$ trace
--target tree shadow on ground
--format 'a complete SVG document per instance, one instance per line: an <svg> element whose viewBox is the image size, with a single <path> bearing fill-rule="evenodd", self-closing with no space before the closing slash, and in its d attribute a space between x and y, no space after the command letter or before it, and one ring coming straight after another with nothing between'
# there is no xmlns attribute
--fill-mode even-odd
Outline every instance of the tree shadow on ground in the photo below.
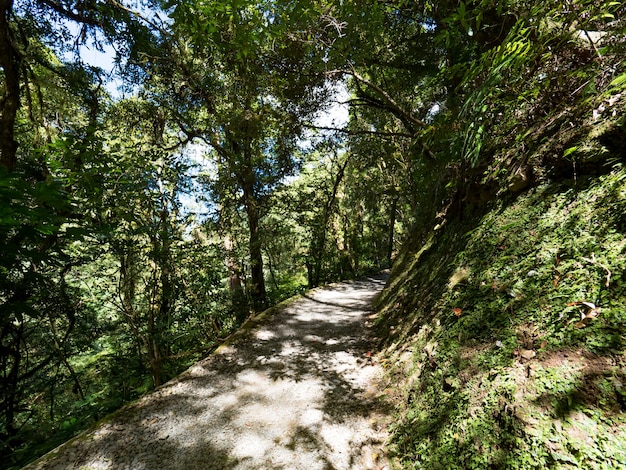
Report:
<svg viewBox="0 0 626 470"><path fill-rule="evenodd" d="M374 343L371 331L366 325L367 316L371 314L371 301L384 283L384 276L318 290L262 322L150 395L122 409L91 431L71 441L47 458L28 468L131 468L139 470L155 468L215 469L308 468L312 469L367 468L360 458L364 446L381 446L383 437L371 428L370 420L389 411L370 386L376 375L370 352Z"/></svg>

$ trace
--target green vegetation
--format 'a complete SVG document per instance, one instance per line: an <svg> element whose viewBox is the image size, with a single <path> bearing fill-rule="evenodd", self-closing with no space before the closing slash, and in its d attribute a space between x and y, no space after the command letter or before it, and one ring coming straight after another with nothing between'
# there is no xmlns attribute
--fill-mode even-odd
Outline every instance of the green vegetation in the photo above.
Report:
<svg viewBox="0 0 626 470"><path fill-rule="evenodd" d="M359 186L369 162L351 153L337 136L312 129L316 115L326 108L336 86L326 75L326 49L341 33L318 20L327 7L320 3L302 11L300 2L225 1L221 2L87 2L27 0L0 4L0 459L3 468L18 468L132 400L152 390L206 355L250 316L309 287L385 267L403 232L398 225L403 218L394 212L407 204L398 195L393 199L394 215L386 213L392 198L377 198L397 175L377 168L375 186ZM121 87L113 91L108 72L84 62L90 50L108 48L116 63L111 73Z"/></svg>
<svg viewBox="0 0 626 470"><path fill-rule="evenodd" d="M500 203L479 220L447 227L421 254L405 253L383 302L382 323L388 332L391 375L409 373L395 399L402 401L402 413L394 427L394 449L403 464L411 468L546 468L617 468L626 462L624 364L626 285L622 275L626 267L623 214L626 201L626 174L620 166L607 175L582 181L540 185L514 201ZM394 362L407 351L401 368Z"/></svg>
<svg viewBox="0 0 626 470"><path fill-rule="evenodd" d="M626 465L625 399L626 289L625 197L623 84L608 64L621 63L619 40L611 31L617 23L606 22L608 39L600 49L571 38L578 24L561 22L568 14L545 5L535 9L546 14L543 21L520 15L502 44L486 50L471 62L463 79L468 91L461 113L472 117L459 150L472 165L456 164L466 172L447 177L449 192L436 217L423 217L423 229L416 230L396 261L390 282L381 300L379 322L390 380L389 394L398 407L391 447L400 468L620 468ZM594 17L594 29L602 29L598 15ZM607 3L606 18L613 18Z"/></svg>
<svg viewBox="0 0 626 470"><path fill-rule="evenodd" d="M393 266L393 276L381 300L380 327L391 378L405 385L390 393L400 401L391 443L399 466L407 468L533 468L545 466L602 468L625 465L623 424L624 390L625 265L626 11L622 2L589 0L531 2L519 0L434 1L424 0L170 1L112 2L56 0L17 0L0 3L0 457L6 467L17 468L129 401L163 383L209 351L252 315L306 288ZM110 73L84 62L86 48L111 50L116 64ZM338 100L347 108L347 123L319 119ZM111 89L111 75L122 86Z"/></svg>

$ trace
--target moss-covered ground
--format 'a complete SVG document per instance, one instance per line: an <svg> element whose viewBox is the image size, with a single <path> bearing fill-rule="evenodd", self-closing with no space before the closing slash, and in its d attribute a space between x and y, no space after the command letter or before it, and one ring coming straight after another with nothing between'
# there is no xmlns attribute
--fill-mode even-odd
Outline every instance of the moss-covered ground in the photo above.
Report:
<svg viewBox="0 0 626 470"><path fill-rule="evenodd" d="M589 469L626 468L626 170L617 162L598 175L542 183L518 196L501 199L477 217L456 218L413 241L396 262L390 282L379 301L379 322L388 377L387 393L397 406L390 447L400 468L455 469L532 469L536 468Z"/></svg>

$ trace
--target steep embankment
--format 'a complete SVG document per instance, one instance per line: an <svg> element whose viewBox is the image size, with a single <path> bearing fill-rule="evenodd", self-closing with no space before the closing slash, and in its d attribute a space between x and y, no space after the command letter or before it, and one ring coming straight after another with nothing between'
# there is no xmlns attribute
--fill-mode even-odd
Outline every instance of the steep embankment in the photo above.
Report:
<svg viewBox="0 0 626 470"><path fill-rule="evenodd" d="M619 117L624 104L619 95L613 121L594 122L598 112L590 112L585 135L574 141L561 132L554 133L542 146L557 147L584 148L591 164L564 171L568 160L560 160L561 168L550 175L545 165L533 170L547 173L521 194L502 194L479 211L447 214L434 229L414 238L396 262L390 281L381 299L379 323L385 342L390 394L396 399L397 413L391 440L392 451L405 468L595 468L626 468L626 256L626 169L623 162L626 131Z"/></svg>

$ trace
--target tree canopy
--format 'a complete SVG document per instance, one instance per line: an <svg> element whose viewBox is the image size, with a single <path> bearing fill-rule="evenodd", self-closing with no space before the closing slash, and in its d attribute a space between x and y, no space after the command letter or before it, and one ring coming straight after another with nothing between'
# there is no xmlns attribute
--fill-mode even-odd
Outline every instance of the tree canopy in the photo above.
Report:
<svg viewBox="0 0 626 470"><path fill-rule="evenodd" d="M208 351L250 315L306 288L392 266L400 247L414 239L413 234L477 213L494 199L514 196L540 178L603 166L607 156L585 151L585 109L599 97L618 101L626 82L623 58L626 10L622 2L589 0L531 2L520 0L434 1L422 0L293 0L143 1L1 0L0 9L0 452L9 467L19 466L127 401L162 383ZM339 127L323 117L347 89L348 123ZM115 69L109 72L84 60L85 47L113 53ZM623 126L607 132L606 146L623 157ZM112 76L123 85L111 94Z"/></svg>

